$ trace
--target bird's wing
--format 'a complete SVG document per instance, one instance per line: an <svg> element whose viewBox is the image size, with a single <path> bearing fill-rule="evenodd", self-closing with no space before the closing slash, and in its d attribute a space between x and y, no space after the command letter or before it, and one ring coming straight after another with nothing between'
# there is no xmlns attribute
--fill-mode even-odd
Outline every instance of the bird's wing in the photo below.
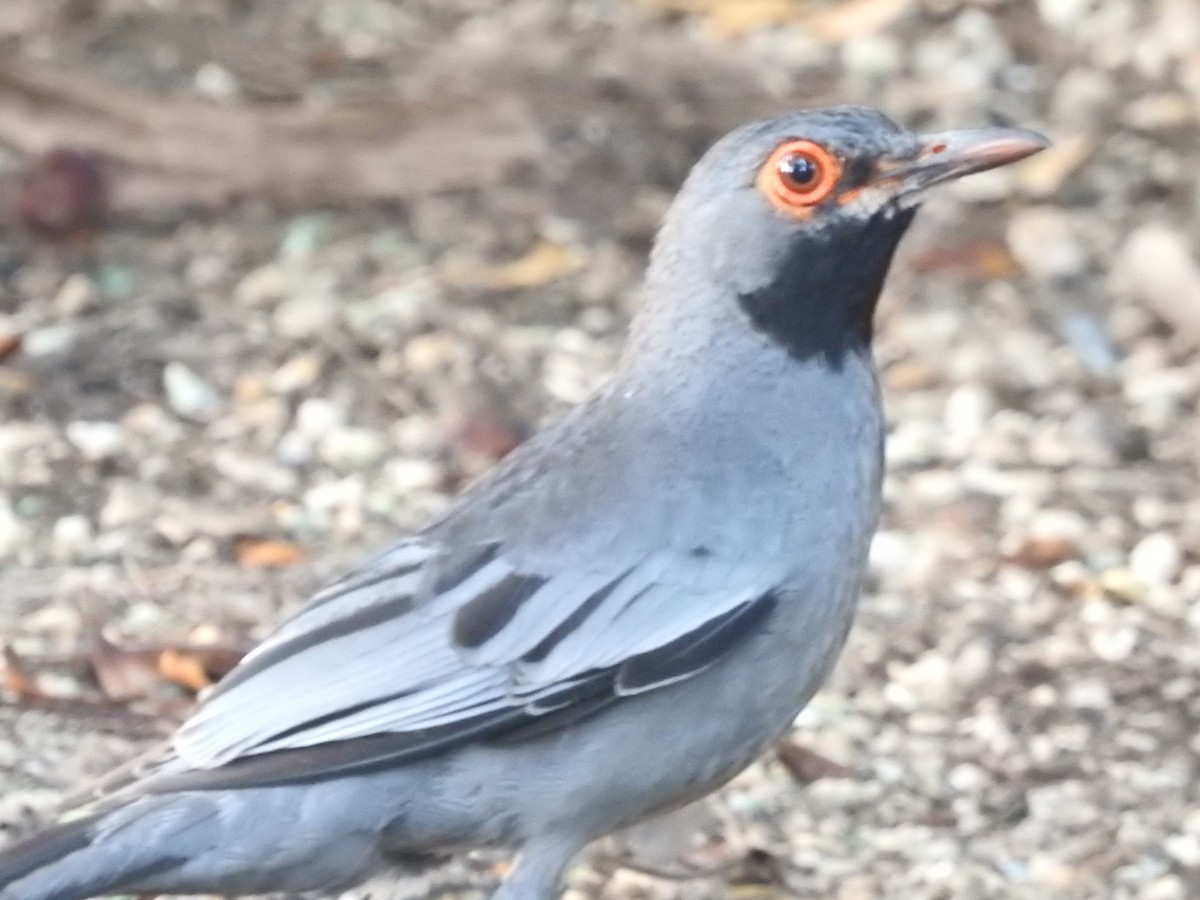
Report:
<svg viewBox="0 0 1200 900"><path fill-rule="evenodd" d="M229 769L289 753L289 771L330 772L407 759L473 739L552 730L624 697L680 681L706 668L770 614L781 575L721 554L720 548L680 548L633 554L607 554L590 566L570 565L559 571L536 570L500 541L447 546L426 535L404 541L315 597L233 670L176 736L174 752L191 770Z"/></svg>

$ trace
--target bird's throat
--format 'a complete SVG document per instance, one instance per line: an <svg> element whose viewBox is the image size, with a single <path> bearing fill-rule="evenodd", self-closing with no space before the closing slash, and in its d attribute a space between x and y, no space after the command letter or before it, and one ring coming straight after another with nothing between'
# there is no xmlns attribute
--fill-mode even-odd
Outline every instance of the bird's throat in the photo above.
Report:
<svg viewBox="0 0 1200 900"><path fill-rule="evenodd" d="M847 222L815 233L799 232L785 259L781 260L771 278L757 289L738 291L738 305L756 329L784 347L791 356L802 360L822 355L831 366L838 367L847 352L862 352L871 341L875 308L896 247L915 215L915 208L890 211L865 222Z"/></svg>

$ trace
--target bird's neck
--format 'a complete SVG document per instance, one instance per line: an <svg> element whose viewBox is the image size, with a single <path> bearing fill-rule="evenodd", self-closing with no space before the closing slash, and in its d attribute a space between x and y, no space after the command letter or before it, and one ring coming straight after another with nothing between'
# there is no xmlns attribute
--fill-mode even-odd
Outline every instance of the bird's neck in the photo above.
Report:
<svg viewBox="0 0 1200 900"><path fill-rule="evenodd" d="M851 322L808 304L803 297L792 300L811 313L807 316L780 309L746 309L756 302L780 303L779 295L769 300L726 293L716 297L710 286L690 285L685 279L671 278L668 285L647 281L648 304L659 304L636 317L613 386L615 391L637 391L649 405L675 409L706 410L704 428L719 427L719 421L747 422L741 413L751 413L749 420L775 421L812 415L816 421L821 407L840 406L845 396L875 397L875 371L870 345L869 322ZM873 294L860 310L868 318L875 304Z"/></svg>
<svg viewBox="0 0 1200 900"><path fill-rule="evenodd" d="M846 359L868 357L874 311L895 250L915 210L889 211L870 221L845 223L791 235L791 241L778 241L751 254L738 249L739 244L709 246L687 234L688 222L668 219L647 271L642 309L633 324L628 358L669 358L681 355L706 355L705 368L744 364L741 352L771 356L781 351L797 362L821 361L836 371Z"/></svg>

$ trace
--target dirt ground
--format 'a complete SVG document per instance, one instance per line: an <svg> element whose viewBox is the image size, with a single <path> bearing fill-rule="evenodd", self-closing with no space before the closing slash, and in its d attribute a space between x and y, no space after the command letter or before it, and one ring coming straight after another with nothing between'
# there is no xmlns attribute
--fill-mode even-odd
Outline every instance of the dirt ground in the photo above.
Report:
<svg viewBox="0 0 1200 900"><path fill-rule="evenodd" d="M572 872L569 898L1200 898L1200 497L1200 263L1200 13L1193 0L590 0L303 0L287 4L234 0L4 0L0 50L163 98L204 97L215 105L326 103L393 94L436 104L444 94L515 106L538 151L471 186L319 208L248 199L217 209L115 218L89 246L45 242L14 226L0 232L0 332L21 336L21 349L0 360L0 638L11 653L0 704L0 832L15 837L46 818L64 795L167 732L191 700L140 656L111 649L210 641L236 650L258 637L324 579L435 513L458 486L536 423L586 395L614 362L657 220L691 161L728 126L773 110L838 102L869 103L922 130L1010 121L1049 133L1056 147L1018 167L973 179L930 201L898 258L880 313L878 348L891 422L885 513L857 626L834 677L796 724L794 741L814 753L798 768L769 757L733 782L702 816L608 842ZM435 871L386 878L347 897L481 896L494 878L494 860L470 857ZM617 865L628 852L680 869L668 835L711 835L687 856L728 861L722 875L666 879ZM0 160L11 171L23 162L11 147Z"/></svg>

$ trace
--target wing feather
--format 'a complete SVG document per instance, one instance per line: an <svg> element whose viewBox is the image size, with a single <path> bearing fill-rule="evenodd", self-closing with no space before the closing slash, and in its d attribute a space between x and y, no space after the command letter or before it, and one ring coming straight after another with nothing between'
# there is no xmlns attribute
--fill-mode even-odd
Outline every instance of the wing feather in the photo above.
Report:
<svg viewBox="0 0 1200 900"><path fill-rule="evenodd" d="M411 539L390 550L316 596L229 675L175 737L175 753L194 769L212 769L255 757L306 751L306 758L337 769L386 758L392 760L505 731L535 733L567 724L620 698L679 681L704 669L752 630L773 608L772 590L784 573L741 569L735 584L712 573L728 570L705 554L675 550L616 560L609 567L568 567L557 574L540 571L496 541L449 550L429 540Z"/></svg>

